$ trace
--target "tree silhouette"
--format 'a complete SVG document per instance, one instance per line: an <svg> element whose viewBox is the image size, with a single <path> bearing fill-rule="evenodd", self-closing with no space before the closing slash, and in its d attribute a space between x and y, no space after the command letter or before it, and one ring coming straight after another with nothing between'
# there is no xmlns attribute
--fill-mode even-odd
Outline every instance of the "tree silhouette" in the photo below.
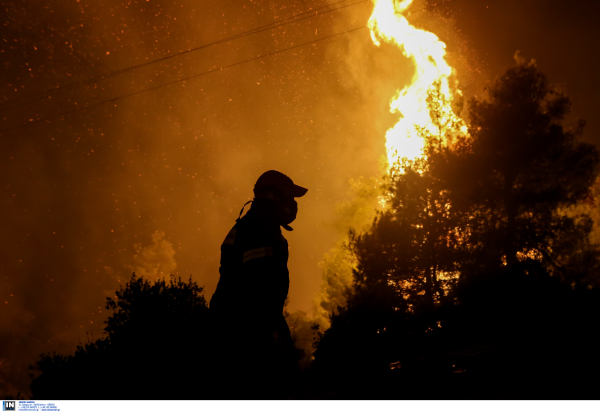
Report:
<svg viewBox="0 0 600 412"><path fill-rule="evenodd" d="M331 318L331 328L321 335L315 354L315 368L343 377L348 384L402 364L402 371L425 371L432 376L444 372L448 383L457 364L470 372L472 386L482 398L551 398L590 397L592 384L583 377L600 367L595 326L600 310L598 291L590 289L598 285L598 249L590 240L591 218L571 207L586 201L598 172L599 154L594 146L580 142L583 122L571 127L562 125L571 103L565 95L551 89L535 65L520 60L488 88L488 97L470 102L468 132L443 112L448 107L434 87L429 94L430 117L437 130L417 129L425 143L425 158L411 162L404 159L393 166L388 177L386 207L364 235L351 234L350 248L358 264L346 306ZM433 387L427 382L413 386L408 378L403 382L419 394L416 398L461 397L442 386ZM488 382L493 386L486 388L480 382Z"/></svg>
<svg viewBox="0 0 600 412"><path fill-rule="evenodd" d="M348 305L332 317L332 327L321 337L316 354L315 367L340 371L349 370L365 372L386 369L389 363L398 360L398 351L409 334L418 335L438 327L438 318L429 315L439 306L454 303L453 291L461 267L468 256L465 252L464 237L458 229L461 215L452 210L447 190L441 185L442 181L432 173L432 159L441 162L464 125L443 114L448 105L440 91L440 85L436 83L429 93L428 101L435 134L424 128L417 129L418 136L425 141L425 158L414 160L400 159L391 167L384 186L386 195L384 209L378 213L371 227L362 235L350 230L349 248L356 260L353 287L347 299ZM422 320L415 324L416 317Z"/></svg>
<svg viewBox="0 0 600 412"><path fill-rule="evenodd" d="M168 282L163 279L151 282L142 278L136 278L135 273L125 287L116 292L116 299L108 297L106 307L113 311L107 322L105 337L78 347L74 355L43 354L35 368L42 373L31 382L32 398L37 399L199 399L213 396L206 391L208 334L207 305L203 295L203 289L190 279L187 283L173 277Z"/></svg>
<svg viewBox="0 0 600 412"><path fill-rule="evenodd" d="M479 253L478 260L485 270L506 265L510 267L521 265L524 270L540 270L575 281L581 281L592 272L590 265L597 268L597 252L586 244L592 223L588 217L582 215L577 218L558 213L559 209L573 205L585 199L598 173L599 156L596 147L579 141L583 128L583 120L570 127L563 126L563 120L570 108L570 101L567 96L549 87L546 79L533 62L528 64L517 55L517 65L511 68L488 88L486 99L472 99L470 106L469 138L461 139L445 162L434 161L436 175L442 179L448 190L453 207L467 212L469 219L463 223L469 234L469 242Z"/></svg>

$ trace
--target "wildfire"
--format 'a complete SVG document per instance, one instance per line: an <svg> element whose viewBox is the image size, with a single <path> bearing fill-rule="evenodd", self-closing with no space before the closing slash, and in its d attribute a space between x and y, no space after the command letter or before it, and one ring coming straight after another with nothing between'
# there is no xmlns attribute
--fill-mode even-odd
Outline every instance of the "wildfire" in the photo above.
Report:
<svg viewBox="0 0 600 412"><path fill-rule="evenodd" d="M386 146L389 165L393 164L395 158L405 157L411 160L422 156L424 142L415 134L415 126L423 127L433 133L437 133L430 119L427 103L427 92L435 82L439 82L442 96L445 103L444 116L454 119L458 119L450 107L452 100L452 94L450 90L448 80L453 70L444 59L446 45L433 33L413 27L403 15L414 0L405 0L397 2L393 0L374 0L374 9L368 23L374 45L379 46L382 41L396 45L401 48L405 56L414 60L416 66L416 70L410 85L397 92L390 102L390 112L395 113L400 113L402 117L397 124L386 132Z"/></svg>

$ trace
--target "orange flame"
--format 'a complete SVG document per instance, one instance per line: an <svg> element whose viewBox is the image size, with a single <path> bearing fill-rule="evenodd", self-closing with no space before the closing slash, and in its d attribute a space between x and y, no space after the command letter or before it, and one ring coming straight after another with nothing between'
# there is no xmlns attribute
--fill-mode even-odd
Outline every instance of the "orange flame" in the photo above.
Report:
<svg viewBox="0 0 600 412"><path fill-rule="evenodd" d="M395 113L400 113L402 117L397 124L388 130L386 134L386 146L389 165L393 164L396 158L402 158L415 159L423 156L424 142L415 134L415 126L422 127L432 133L437 133L431 121L427 104L428 91L436 81L440 83L440 89L445 105L443 112L447 119L459 120L451 109L452 95L448 81L453 71L445 60L446 46L435 34L415 27L410 24L404 14L414 0L404 0L397 3L393 0L374 0L374 9L368 23L374 45L379 46L382 41L396 45L402 49L405 56L413 59L416 65L416 70L410 85L397 92L390 102L390 112Z"/></svg>

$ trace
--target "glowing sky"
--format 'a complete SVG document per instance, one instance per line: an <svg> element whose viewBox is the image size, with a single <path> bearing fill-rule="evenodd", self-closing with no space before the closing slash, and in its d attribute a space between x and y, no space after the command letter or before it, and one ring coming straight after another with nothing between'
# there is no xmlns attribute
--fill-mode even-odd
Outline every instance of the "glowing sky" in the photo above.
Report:
<svg viewBox="0 0 600 412"><path fill-rule="evenodd" d="M7 111L5 102L114 71L221 39L328 3L311 1L243 1L73 0L0 1L0 111L0 376L0 395L27 389L26 367L41 351L71 351L88 330L99 336L105 317L104 298L129 277L131 270L140 264L134 244L153 252L156 265L177 265L173 273L205 285L208 299L218 282L219 246L246 201L251 198L253 182L264 170L279 169L310 190L299 202L299 216L287 238L290 244L290 309L308 309L321 280L318 263L339 234L330 226L335 204L346 199L348 179L376 174L379 158L384 152L384 134L398 119L387 110L395 88L410 80L412 65L393 47L374 48L365 29L96 107L61 118L52 116L88 104L122 95L365 25L373 7L368 2L174 58ZM597 47L600 31L594 19L600 12L599 2L550 2L539 0L453 0L414 13L419 24L434 32L448 45L448 60L457 70L466 95L481 94L484 82L511 64L515 50L520 49L526 58L534 57L552 82L562 83L573 100L574 115L587 119L586 141L600 142L596 103L600 90ZM151 246L154 232L163 231L175 254L169 254L167 242ZM31 119L53 119L3 132Z"/></svg>

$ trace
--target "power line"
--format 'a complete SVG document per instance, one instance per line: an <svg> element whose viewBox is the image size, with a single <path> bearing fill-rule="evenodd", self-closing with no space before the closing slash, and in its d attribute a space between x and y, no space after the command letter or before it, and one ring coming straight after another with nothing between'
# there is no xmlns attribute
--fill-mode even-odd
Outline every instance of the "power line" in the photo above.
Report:
<svg viewBox="0 0 600 412"><path fill-rule="evenodd" d="M48 121L58 117L67 116L74 113L79 112L98 106L110 103L150 91L158 89L166 86L220 71L253 61L272 56L283 52L319 42L331 39L344 34L357 31L368 26L364 25L315 40L303 43L245 60L225 66L223 66L206 71L201 73L189 76L176 80L152 87L128 94L120 96L85 106L53 116L28 122L8 129L0 131L0 133L6 133L15 129L38 123L41 121Z"/></svg>
<svg viewBox="0 0 600 412"><path fill-rule="evenodd" d="M362 0L319 13L319 11L339 4L349 0L340 0L340 1L312 10L307 11L245 32L196 47L151 61L132 66L71 84L50 89L21 98L5 102L0 105L0 112L4 112L13 108L44 99L50 95L70 90L103 80L156 63L213 46L276 28L342 9L370 1L371 0Z"/></svg>

